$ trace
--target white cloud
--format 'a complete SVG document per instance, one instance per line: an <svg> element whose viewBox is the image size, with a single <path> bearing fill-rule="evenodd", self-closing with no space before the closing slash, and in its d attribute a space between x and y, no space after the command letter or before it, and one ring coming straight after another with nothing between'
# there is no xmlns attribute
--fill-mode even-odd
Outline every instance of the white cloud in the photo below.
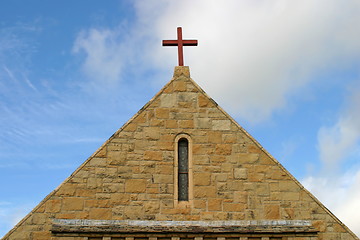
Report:
<svg viewBox="0 0 360 240"><path fill-rule="evenodd" d="M336 168L340 163L344 161L350 156L355 154L360 147L359 143L360 137L360 86L353 86L347 104L340 114L339 118L336 123L332 126L325 126L321 127L318 133L318 145L320 156L320 158L325 165L326 169L330 170Z"/></svg>
<svg viewBox="0 0 360 240"><path fill-rule="evenodd" d="M356 122L353 122L352 119L347 118L345 119L340 119L334 126L328 127L323 127L319 130L318 137L319 144L320 158L325 164L325 165L331 169L339 165L338 164L342 161L351 154L351 153L356 146L358 140L360 136L360 132L356 128Z"/></svg>
<svg viewBox="0 0 360 240"><path fill-rule="evenodd" d="M358 235L360 235L360 214L359 216L360 208L360 171L359 162L360 156L359 152L360 146L360 110L358 106L360 105L360 85L352 85L347 102L341 111L335 124L331 126L324 126L319 129L318 136L318 143L319 157L323 164L323 168L322 172L316 176L309 176L303 182L304 186L317 196L330 210L352 230ZM343 173L344 166L348 169Z"/></svg>
<svg viewBox="0 0 360 240"><path fill-rule="evenodd" d="M360 234L360 225L358 224L360 220L359 211L360 213L360 190L359 186L360 182L360 169L357 169L357 171L352 170L348 172L342 176L335 176L309 177L305 178L302 182L305 187L312 193L331 211L347 226L356 234L359 236Z"/></svg>
<svg viewBox="0 0 360 240"><path fill-rule="evenodd" d="M156 31L165 38L171 36L176 37L176 26L184 26L183 32L184 38L199 38L199 45L196 49L189 47L185 49L185 64L191 66L194 79L202 85L208 93L216 99L220 99L220 103L233 114L254 122L265 120L276 110L284 107L289 96L296 94L311 81L316 81L316 76L322 72L345 67L349 62L360 58L360 29L354 29L354 23L360 21L359 9L360 5L358 1L349 1L345 4L337 1L286 1L282 0L272 1L228 1L224 2L205 1L168 1L166 6L157 18L153 19ZM166 65L172 58L175 65L176 57L169 58L168 50L162 49L154 54L160 67ZM139 6L141 13L145 14L149 12L149 5ZM174 56L177 51L173 50Z"/></svg>
<svg viewBox="0 0 360 240"><path fill-rule="evenodd" d="M120 79L123 66L126 58L129 57L126 52L126 48L121 41L118 32L107 29L92 29L80 32L74 45L73 51L76 53L83 51L86 55L85 61L83 67L84 72L91 78L107 82L117 81Z"/></svg>
<svg viewBox="0 0 360 240"><path fill-rule="evenodd" d="M176 50L165 49L160 46L160 39L176 39L176 26L183 26L183 38L195 38L199 40L199 46L185 48L185 65L190 65L193 78L227 110L234 116L239 116L252 122L265 121L277 110L286 107L289 96L303 94L304 88L312 81L317 81L319 74L348 67L352 61L358 61L360 57L360 29L355 27L355 23L360 22L360 3L355 0L344 2L333 0L310 1L312 0L296 1L277 0L269 2L264 0L254 1L245 1L229 0L224 2L201 0L195 2L190 0L178 1L159 0L154 2L139 0L134 3L137 21L131 26L122 23L116 29L91 29L80 33L73 48L75 52L85 51L86 56L83 68L88 75L103 81L120 81L123 70L135 66L134 72L140 72L150 65L153 69L164 70L176 65ZM148 64L141 64L146 60Z"/></svg>

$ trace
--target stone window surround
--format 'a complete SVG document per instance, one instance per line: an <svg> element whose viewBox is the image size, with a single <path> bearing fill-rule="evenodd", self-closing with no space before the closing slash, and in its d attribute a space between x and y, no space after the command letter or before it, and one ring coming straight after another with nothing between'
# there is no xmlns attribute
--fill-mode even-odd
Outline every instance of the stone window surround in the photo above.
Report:
<svg viewBox="0 0 360 240"><path fill-rule="evenodd" d="M183 133L179 133L175 138L174 143L175 141L174 147L175 145L174 154L174 207L177 208L185 208L192 207L193 205L193 163L192 159L193 159L192 155L193 143L191 138L189 134ZM188 160L188 185L189 183L188 189L189 193L188 194L188 201L179 201L178 198L178 143L180 139L186 139L188 142L188 155L189 153Z"/></svg>

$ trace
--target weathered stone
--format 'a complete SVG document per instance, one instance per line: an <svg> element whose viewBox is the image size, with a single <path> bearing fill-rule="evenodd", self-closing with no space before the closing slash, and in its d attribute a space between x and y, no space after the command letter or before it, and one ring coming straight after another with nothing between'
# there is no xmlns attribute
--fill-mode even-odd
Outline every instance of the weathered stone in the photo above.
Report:
<svg viewBox="0 0 360 240"><path fill-rule="evenodd" d="M196 119L196 127L202 129L209 129L211 126L211 120L208 118L200 118Z"/></svg>
<svg viewBox="0 0 360 240"><path fill-rule="evenodd" d="M159 108L155 109L155 116L158 118L165 119L169 118L169 109L167 108Z"/></svg>
<svg viewBox="0 0 360 240"><path fill-rule="evenodd" d="M211 173L201 172L203 173L197 172L195 173L194 174L194 185L197 186L206 186L210 185L211 181Z"/></svg>
<svg viewBox="0 0 360 240"><path fill-rule="evenodd" d="M104 220L111 219L112 215L111 210L110 208L90 208L89 213L89 218L92 219L99 219Z"/></svg>
<svg viewBox="0 0 360 240"><path fill-rule="evenodd" d="M198 103L199 107L211 107L212 105L212 103L206 96L200 95L198 97Z"/></svg>
<svg viewBox="0 0 360 240"><path fill-rule="evenodd" d="M208 202L208 211L222 211L222 201L224 200L220 199L209 199Z"/></svg>
<svg viewBox="0 0 360 240"><path fill-rule="evenodd" d="M84 199L82 198L71 197L63 199L62 204L62 210L65 211L79 211L83 209L84 205Z"/></svg>
<svg viewBox="0 0 360 240"><path fill-rule="evenodd" d="M166 108L176 107L177 99L177 95L173 94L162 94L161 97L161 107L168 107Z"/></svg>
<svg viewBox="0 0 360 240"><path fill-rule="evenodd" d="M265 205L264 207L265 219L280 219L280 210L278 205Z"/></svg>
<svg viewBox="0 0 360 240"><path fill-rule="evenodd" d="M230 124L231 124L230 120L212 120L212 129L215 130L230 130Z"/></svg>
<svg viewBox="0 0 360 240"><path fill-rule="evenodd" d="M194 121L192 120L179 120L178 123L179 128L187 129L194 128Z"/></svg>
<svg viewBox="0 0 360 240"><path fill-rule="evenodd" d="M45 211L51 213L56 213L60 211L61 209L61 199L51 199L46 202L46 207Z"/></svg>
<svg viewBox="0 0 360 240"><path fill-rule="evenodd" d="M162 152L160 151L145 151L144 156L144 160L152 160L161 161L162 159Z"/></svg>
<svg viewBox="0 0 360 240"><path fill-rule="evenodd" d="M244 180L247 179L247 169L245 168L235 168L234 171L234 178L236 179L240 179Z"/></svg>
<svg viewBox="0 0 360 240"><path fill-rule="evenodd" d="M230 155L232 151L232 146L229 144L218 144L216 145L215 154L222 155Z"/></svg>
<svg viewBox="0 0 360 240"><path fill-rule="evenodd" d="M131 193L141 193L145 192L146 188L146 183L147 183L146 179L127 179L125 183L125 191Z"/></svg>

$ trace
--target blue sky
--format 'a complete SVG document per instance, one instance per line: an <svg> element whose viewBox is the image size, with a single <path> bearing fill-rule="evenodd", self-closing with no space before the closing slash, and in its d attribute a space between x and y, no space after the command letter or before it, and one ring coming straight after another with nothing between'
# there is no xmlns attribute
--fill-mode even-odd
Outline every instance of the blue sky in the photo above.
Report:
<svg viewBox="0 0 360 240"><path fill-rule="evenodd" d="M299 180L356 233L360 236L360 187L360 60L360 3L356 0L343 1L329 0L310 1L263 0L225 1L202 0L196 1L145 0L127 1L34 1L4 0L0 5L0 237L6 232L67 177L171 79L174 67L177 63L176 48L161 47L161 39L176 39L176 27L183 26L183 38L198 39L199 46L185 48L185 65L189 65L192 78L240 124L253 136Z"/></svg>

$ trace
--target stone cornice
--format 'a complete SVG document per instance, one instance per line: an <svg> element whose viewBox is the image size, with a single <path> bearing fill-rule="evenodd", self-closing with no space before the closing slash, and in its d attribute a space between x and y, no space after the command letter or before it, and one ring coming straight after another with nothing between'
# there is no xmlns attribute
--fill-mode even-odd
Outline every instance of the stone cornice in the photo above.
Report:
<svg viewBox="0 0 360 240"><path fill-rule="evenodd" d="M108 233L138 233L142 232L153 233L168 233L172 232L187 233L270 233L316 233L317 231L312 225L311 221L303 220L260 220L238 221L153 221L131 220L98 220L64 219L53 219L52 232L65 233L97 232Z"/></svg>

